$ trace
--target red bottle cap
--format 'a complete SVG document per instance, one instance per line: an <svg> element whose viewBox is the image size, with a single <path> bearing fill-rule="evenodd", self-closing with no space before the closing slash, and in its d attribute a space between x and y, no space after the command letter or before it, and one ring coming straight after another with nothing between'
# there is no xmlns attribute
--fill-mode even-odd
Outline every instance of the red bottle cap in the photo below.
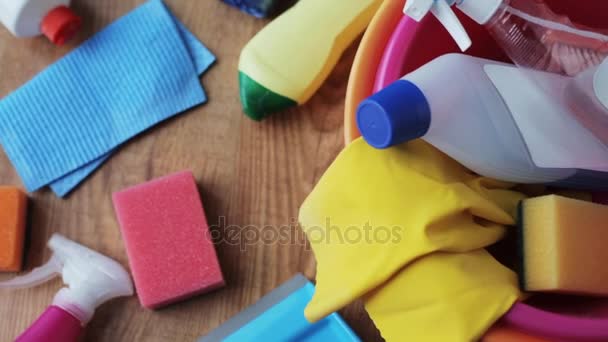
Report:
<svg viewBox="0 0 608 342"><path fill-rule="evenodd" d="M44 35L47 36L50 41L57 45L61 45L72 38L79 29L81 25L81 20L72 10L65 6L59 6L50 11L44 18L41 25L41 30Z"/></svg>

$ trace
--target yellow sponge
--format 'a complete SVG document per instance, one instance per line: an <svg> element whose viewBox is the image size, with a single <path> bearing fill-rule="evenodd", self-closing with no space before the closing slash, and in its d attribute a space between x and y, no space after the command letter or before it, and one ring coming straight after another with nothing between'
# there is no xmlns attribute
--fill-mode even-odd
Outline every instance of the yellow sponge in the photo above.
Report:
<svg viewBox="0 0 608 342"><path fill-rule="evenodd" d="M519 216L521 259L520 281L523 289L529 291L554 292L602 296L608 296L608 268L606 264L608 257L608 206L554 195L550 195L525 200L521 203Z"/></svg>

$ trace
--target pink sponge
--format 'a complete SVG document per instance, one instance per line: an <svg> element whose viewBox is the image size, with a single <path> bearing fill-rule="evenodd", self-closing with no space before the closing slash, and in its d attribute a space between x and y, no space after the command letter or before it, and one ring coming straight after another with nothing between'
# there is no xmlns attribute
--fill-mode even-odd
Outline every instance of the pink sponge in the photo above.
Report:
<svg viewBox="0 0 608 342"><path fill-rule="evenodd" d="M192 172L184 171L141 184L113 194L114 207L118 217L137 291L141 304L148 308L157 308L202 293L224 286L224 281L213 244L200 198Z"/></svg>

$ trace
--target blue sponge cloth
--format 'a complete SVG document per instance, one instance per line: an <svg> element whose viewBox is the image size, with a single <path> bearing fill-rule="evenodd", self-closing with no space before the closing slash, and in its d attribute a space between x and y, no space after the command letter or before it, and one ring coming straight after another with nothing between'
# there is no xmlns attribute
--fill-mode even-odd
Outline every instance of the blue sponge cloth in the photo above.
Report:
<svg viewBox="0 0 608 342"><path fill-rule="evenodd" d="M113 23L0 102L0 141L28 191L33 191L49 184L58 195L63 196L103 163L116 148L134 136L168 118L207 101L198 77L216 60L212 53L175 19L160 0L151 0Z"/></svg>

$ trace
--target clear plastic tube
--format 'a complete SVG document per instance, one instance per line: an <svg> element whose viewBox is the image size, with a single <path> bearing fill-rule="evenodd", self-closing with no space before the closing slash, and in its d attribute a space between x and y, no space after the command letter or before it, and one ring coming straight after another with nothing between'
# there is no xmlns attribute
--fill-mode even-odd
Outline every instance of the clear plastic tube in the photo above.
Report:
<svg viewBox="0 0 608 342"><path fill-rule="evenodd" d="M608 31L588 28L573 23L568 17L559 15L553 12L543 0L505 0L498 11L486 25L490 33L516 65L569 76L575 76L584 71L601 63L608 55Z"/></svg>

